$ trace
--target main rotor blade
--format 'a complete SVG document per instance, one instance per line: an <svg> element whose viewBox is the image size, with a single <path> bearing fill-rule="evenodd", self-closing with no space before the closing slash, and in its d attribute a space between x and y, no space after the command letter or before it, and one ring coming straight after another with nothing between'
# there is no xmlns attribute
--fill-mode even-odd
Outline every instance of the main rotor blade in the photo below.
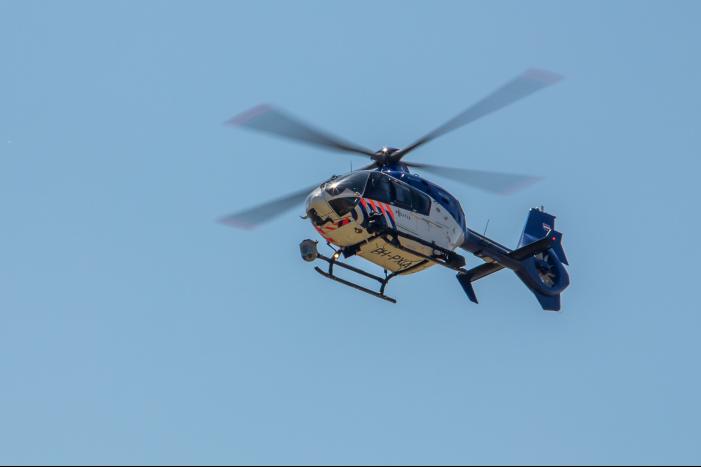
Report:
<svg viewBox="0 0 701 467"><path fill-rule="evenodd" d="M541 180L541 177L485 171L446 167L419 163L405 163L407 166L420 169L482 190L491 193L503 195L511 194L528 187Z"/></svg>
<svg viewBox="0 0 701 467"><path fill-rule="evenodd" d="M279 216L301 204L312 191L320 185L314 185L273 200L239 212L228 216L220 220L221 223L232 227L247 229L252 229Z"/></svg>
<svg viewBox="0 0 701 467"><path fill-rule="evenodd" d="M319 130L284 113L267 105L260 105L228 121L230 125L243 127L283 137L289 139L337 151L363 155L373 157L374 151L346 142L339 138Z"/></svg>
<svg viewBox="0 0 701 467"><path fill-rule="evenodd" d="M444 124L426 135L411 145L393 154L393 158L398 161L407 154L420 146L449 132L468 124L505 107L544 88L556 83L563 79L560 75L544 70L530 69L510 81L486 97Z"/></svg>

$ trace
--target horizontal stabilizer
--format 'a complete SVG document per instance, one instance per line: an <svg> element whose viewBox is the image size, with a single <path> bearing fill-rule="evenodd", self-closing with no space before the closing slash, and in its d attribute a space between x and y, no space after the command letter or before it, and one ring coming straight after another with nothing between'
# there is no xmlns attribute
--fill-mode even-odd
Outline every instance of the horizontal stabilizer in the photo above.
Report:
<svg viewBox="0 0 701 467"><path fill-rule="evenodd" d="M468 274L462 273L458 273L457 278L463 289L467 295L470 300L474 303L478 304L479 303L476 296L474 289L472 285L472 277Z"/></svg>

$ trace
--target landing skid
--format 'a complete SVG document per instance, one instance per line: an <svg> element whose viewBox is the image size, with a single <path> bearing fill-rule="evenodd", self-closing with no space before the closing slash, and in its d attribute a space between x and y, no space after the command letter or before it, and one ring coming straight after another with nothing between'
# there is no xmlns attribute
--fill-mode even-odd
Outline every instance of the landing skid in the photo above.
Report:
<svg viewBox="0 0 701 467"><path fill-rule="evenodd" d="M317 252L317 242L310 240L303 241L300 245L300 250L304 260L310 262L319 259L329 264L328 271L315 267L316 272L329 279L389 302L397 304L397 300L384 294L386 287L390 280L399 275L407 273L424 266L428 263L433 263L462 273L468 272L463 268L465 261L463 257L455 253L413 236L394 231L384 230L369 239L381 238L401 250L421 258L423 260L405 269L388 274L386 270L384 278L339 261L342 254L346 257L354 255L358 248L370 240L365 241L360 244L337 251L330 258ZM378 282L381 286L378 292L337 276L333 273L335 265L342 268ZM411 240L432 248L434 252L430 257L400 244L400 238Z"/></svg>
<svg viewBox="0 0 701 467"><path fill-rule="evenodd" d="M331 258L318 254L317 259L323 260L329 264L328 272L323 271L320 267L315 267L316 271L323 276L330 279L355 289L392 303L396 304L397 300L389 296L385 295L384 291L390 280L400 274L408 272L413 269L424 265L428 261L423 261L412 266L402 271L389 274L385 273L385 277L383 278L360 269L338 261L341 252L337 252ZM339 277L335 275L333 271L335 265L355 273L374 280L380 283L380 288L379 292L373 290Z"/></svg>

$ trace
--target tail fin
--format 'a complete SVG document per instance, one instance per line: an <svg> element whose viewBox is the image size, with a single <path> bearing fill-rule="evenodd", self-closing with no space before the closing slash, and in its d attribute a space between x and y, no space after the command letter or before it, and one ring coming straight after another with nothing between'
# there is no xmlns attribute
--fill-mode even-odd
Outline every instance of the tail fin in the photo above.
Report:
<svg viewBox="0 0 701 467"><path fill-rule="evenodd" d="M529 213L524 229L519 242L518 249L535 242L555 231L555 216L549 214L538 208L533 208ZM567 258L560 242L557 242L552 248L560 261L566 265L569 265Z"/></svg>
<svg viewBox="0 0 701 467"><path fill-rule="evenodd" d="M524 251L544 238L550 238L549 248L535 252L522 260L522 266L515 273L534 294L545 311L560 311L560 293L569 286L569 276L563 264L568 265L568 260L561 243L562 235L555 230L555 216L547 213L540 209L531 209L519 243L519 250Z"/></svg>

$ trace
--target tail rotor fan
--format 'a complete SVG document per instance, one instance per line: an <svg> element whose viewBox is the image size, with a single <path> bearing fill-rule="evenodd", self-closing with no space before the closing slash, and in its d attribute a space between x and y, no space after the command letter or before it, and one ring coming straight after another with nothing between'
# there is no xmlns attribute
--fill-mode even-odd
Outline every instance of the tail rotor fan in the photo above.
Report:
<svg viewBox="0 0 701 467"><path fill-rule="evenodd" d="M536 269L540 280L545 286L552 288L558 281L559 268L551 254L546 251L538 254L534 256Z"/></svg>

